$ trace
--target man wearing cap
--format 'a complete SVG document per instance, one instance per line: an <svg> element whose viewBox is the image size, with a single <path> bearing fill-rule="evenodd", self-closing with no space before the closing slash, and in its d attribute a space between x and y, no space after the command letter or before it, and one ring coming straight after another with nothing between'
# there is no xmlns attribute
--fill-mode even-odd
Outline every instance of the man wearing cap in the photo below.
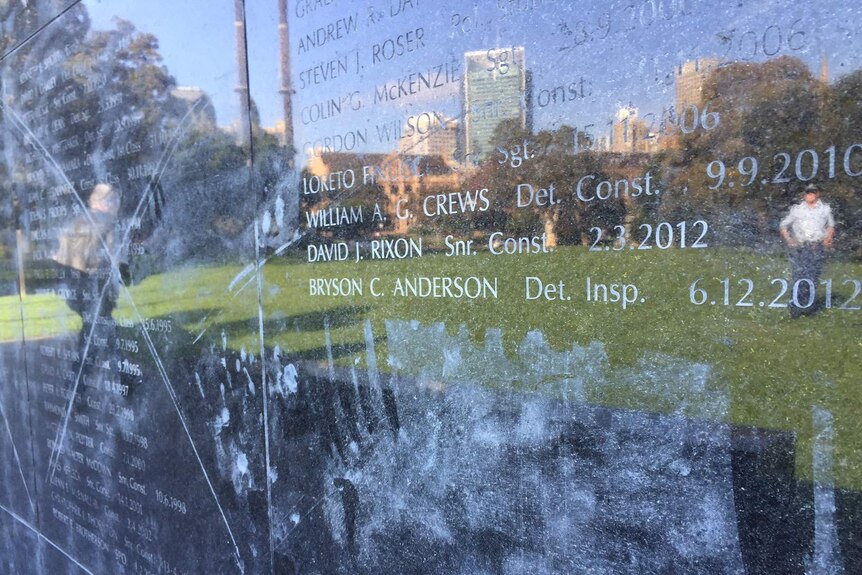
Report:
<svg viewBox="0 0 862 575"><path fill-rule="evenodd" d="M793 276L793 282L791 287L796 286L796 297L791 300L790 309L791 317L798 317L804 309L813 310L813 305L802 308L794 304L800 303L805 304L810 300L809 288L813 285L816 290L826 255L826 249L832 247L835 224L830 206L820 201L820 189L813 184L809 184L804 191L803 201L791 207L790 211L780 224L780 234L792 251L790 257ZM801 281L807 279L812 283Z"/></svg>

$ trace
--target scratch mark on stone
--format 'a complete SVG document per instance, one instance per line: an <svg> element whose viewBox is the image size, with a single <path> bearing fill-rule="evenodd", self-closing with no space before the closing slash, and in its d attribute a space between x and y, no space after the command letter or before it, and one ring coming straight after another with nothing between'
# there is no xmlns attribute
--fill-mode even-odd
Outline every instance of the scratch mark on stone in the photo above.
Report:
<svg viewBox="0 0 862 575"><path fill-rule="evenodd" d="M206 398L199 374L195 371L195 381L200 393L202 398Z"/></svg>
<svg viewBox="0 0 862 575"><path fill-rule="evenodd" d="M16 462L31 508L34 512L36 511L34 503L32 498L24 475L22 466L16 445L10 428L8 419L2 402L0 402L0 416L3 417L5 426L13 451Z"/></svg>
<svg viewBox="0 0 862 575"><path fill-rule="evenodd" d="M324 320L325 342L327 357L328 374L331 383L335 383L336 380L335 375L335 370L332 349L329 317L325 315Z"/></svg>
<svg viewBox="0 0 862 575"><path fill-rule="evenodd" d="M231 299L235 298L243 292L249 285L256 280L256 275L250 275L255 268L253 263L243 268L232 280L225 291L225 293L233 292ZM274 251L272 255L257 260L258 269L262 269L272 258L282 255L287 249L301 240L304 235L297 230L291 240L282 245ZM208 330L210 326L205 326L198 334L193 341L193 344L198 342ZM214 318L214 322L219 319L225 311L221 310ZM245 283L238 288L235 287L242 279L246 279ZM211 318L208 314L200 322L205 323Z"/></svg>
<svg viewBox="0 0 862 575"><path fill-rule="evenodd" d="M90 575L95 575L87 568L63 549L28 522L4 506L0 505L0 508L14 519L20 523L49 544L65 556L84 571Z"/></svg>
<svg viewBox="0 0 862 575"><path fill-rule="evenodd" d="M168 392L200 468L222 518L233 545L235 554L235 560L241 572L245 572L238 546L234 535L220 501L204 465L191 434L172 385L163 364L156 351L148 331L141 320L141 316L134 301L128 293L128 289L123 292L129 299L131 305L142 326L141 332L155 362L158 371Z"/></svg>
<svg viewBox="0 0 862 575"><path fill-rule="evenodd" d="M812 422L814 434L812 450L814 481L814 554L809 573L831 575L843 572L838 545L838 536L835 515L836 510L833 471L833 416L829 411L815 406L812 410Z"/></svg>
<svg viewBox="0 0 862 575"><path fill-rule="evenodd" d="M256 388L253 380L250 375L248 371L245 367L243 367L243 371L247 377L249 390L252 395L256 395Z"/></svg>

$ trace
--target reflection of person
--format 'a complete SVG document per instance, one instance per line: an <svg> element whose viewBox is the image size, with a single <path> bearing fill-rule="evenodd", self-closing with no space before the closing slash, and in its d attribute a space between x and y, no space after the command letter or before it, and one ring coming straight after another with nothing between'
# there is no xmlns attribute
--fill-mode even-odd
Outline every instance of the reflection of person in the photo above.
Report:
<svg viewBox="0 0 862 575"><path fill-rule="evenodd" d="M820 191L817 186L810 184L805 188L803 201L793 206L780 224L780 234L791 249L791 262L793 278L792 287L796 286L796 299L791 301L791 317L797 317L804 309L794 304L806 305L812 297L809 291L813 285L815 290L826 258L826 249L832 246L835 225L830 206L820 200ZM814 305L805 307L812 310ZM811 284L799 280L809 280Z"/></svg>
<svg viewBox="0 0 862 575"><path fill-rule="evenodd" d="M82 316L89 306L98 302L107 283L112 282L112 276L109 256L105 249L113 251L114 239L114 229L120 205L119 195L109 184L97 184L88 199L89 211L75 218L59 236L59 246L53 257L56 265L64 271L71 289L71 299L67 300L69 307ZM99 315L109 317L115 305L116 295L113 286L109 286L100 307Z"/></svg>

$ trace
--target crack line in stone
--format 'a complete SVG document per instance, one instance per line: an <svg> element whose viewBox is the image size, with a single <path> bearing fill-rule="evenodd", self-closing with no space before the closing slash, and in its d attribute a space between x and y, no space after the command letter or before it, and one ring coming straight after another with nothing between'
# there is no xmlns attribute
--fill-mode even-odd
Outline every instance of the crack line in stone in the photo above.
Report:
<svg viewBox="0 0 862 575"><path fill-rule="evenodd" d="M0 401L0 416L3 417L5 426L13 451L13 452L21 478L23 484L30 504L31 509L35 512L36 511L35 506L26 481L18 452L10 427L8 418L5 412L2 401Z"/></svg>
<svg viewBox="0 0 862 575"><path fill-rule="evenodd" d="M90 575L95 575L87 568L63 549L28 522L13 512L2 505L0 505L0 510L2 510L8 514L14 519L29 529L39 537L47 542L83 570Z"/></svg>

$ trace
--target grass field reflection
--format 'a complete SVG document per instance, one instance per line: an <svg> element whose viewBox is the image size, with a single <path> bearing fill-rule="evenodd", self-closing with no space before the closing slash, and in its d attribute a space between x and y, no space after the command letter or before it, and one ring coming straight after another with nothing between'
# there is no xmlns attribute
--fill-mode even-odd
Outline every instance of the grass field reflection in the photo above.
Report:
<svg viewBox="0 0 862 575"><path fill-rule="evenodd" d="M859 312L832 308L793 321L786 310L767 307L778 292L769 279L789 277L788 265L782 254L765 255L743 250L677 250L596 254L579 247L560 247L552 254L504 257L481 253L468 259L429 255L417 260L307 264L292 259L273 260L265 265L261 294L266 348L278 346L297 361L326 362L324 323L328 322L335 363L365 365L364 324L369 319L374 329L379 367L389 369L390 346L404 346L406 342L385 341L387 319L415 320L426 326L441 322L453 336L463 328L480 348L489 329L500 329L507 357L514 354L529 332L539 330L552 349L563 350L598 342L607 356L605 379L613 384L590 389L587 402L657 412L674 408L627 376L646 356L659 354L709 366L708 386L728 392L731 423L798 431L798 472L810 477L811 408L818 405L834 413L836 426L835 476L838 484L862 490L862 432L856 422L862 407L859 374L862 352ZM230 348L259 352L257 282L227 290L242 266L191 268L151 277L129 290L143 318L172 318L173 332L154 338L164 361L193 354L195 347L225 340ZM392 297L395 279L417 275L497 277L500 299L464 300ZM24 298L25 335L30 339L78 331L80 321L56 296L37 296ZM586 277L596 281L636 283L644 300L623 310L619 304L586 302ZM309 277L362 277L365 294L354 297L308 297ZM564 282L571 301L524 301L525 276ZM833 261L824 270L823 279L834 279L833 302L844 302L854 290L842 280L862 277L862 264ZM742 291L722 306L721 279L749 278L756 286L752 307L735 307ZM0 333L5 341L17 340L18 298L3 298ZM717 304L692 305L690 286L698 278L716 294ZM485 384L531 391L531 382L510 380L486 367ZM134 318L129 300L121 296L114 318ZM387 295L374 298L367 287L372 277L379 277L377 291ZM409 365L399 368L409 375Z"/></svg>

